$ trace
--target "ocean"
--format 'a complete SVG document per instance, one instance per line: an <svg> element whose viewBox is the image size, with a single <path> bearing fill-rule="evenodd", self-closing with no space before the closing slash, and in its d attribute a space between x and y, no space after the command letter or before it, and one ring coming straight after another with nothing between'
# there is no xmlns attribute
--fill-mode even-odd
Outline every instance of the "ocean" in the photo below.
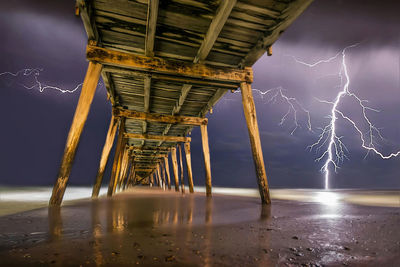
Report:
<svg viewBox="0 0 400 267"><path fill-rule="evenodd" d="M394 207L400 207L400 190L341 189L332 190L314 189L271 189L271 198L273 199L309 202L316 202L328 205L335 205L339 203L344 202L360 205ZM0 186L0 216L6 215L39 208L46 207L51 195L52 187L48 186L28 186L24 187L10 186ZM64 202L66 204L79 200L91 198L92 187L74 186L68 186L65 193ZM252 188L237 188L213 187L213 193L227 195L251 197L259 197L258 189ZM105 195L107 191L107 187L102 187L100 191L100 197ZM195 192L205 192L205 187L195 187Z"/></svg>

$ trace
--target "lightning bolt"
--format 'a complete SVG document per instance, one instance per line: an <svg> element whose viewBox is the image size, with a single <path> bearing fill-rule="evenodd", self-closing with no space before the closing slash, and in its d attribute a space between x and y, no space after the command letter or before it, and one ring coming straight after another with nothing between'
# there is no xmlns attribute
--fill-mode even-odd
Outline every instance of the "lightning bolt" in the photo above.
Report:
<svg viewBox="0 0 400 267"><path fill-rule="evenodd" d="M281 87L274 88L263 91L259 89L253 88L252 91L260 95L262 99L267 99L267 103L276 103L280 99L286 103L288 107L287 111L282 117L279 123L280 127L285 123L292 113L294 127L291 132L291 135L293 135L297 129L301 128L301 125L298 120L298 113L303 112L307 118L306 127L309 131L312 131L311 116L309 111L303 107L303 106L296 98L288 96L284 92L285 90ZM239 93L240 91L239 89L233 93Z"/></svg>
<svg viewBox="0 0 400 267"><path fill-rule="evenodd" d="M29 90L36 88L42 93L44 91L49 89L58 91L62 93L73 93L81 87L83 83L78 84L76 87L71 90L65 89L63 89L59 87L51 85L47 85L43 83L39 80L40 74L43 70L44 69L36 68L27 68L18 71L14 73L12 72L6 72L0 73L0 77L3 76L9 76L13 77L17 79L20 77L33 77L33 83L29 85L28 85L18 82L18 84Z"/></svg>
<svg viewBox="0 0 400 267"><path fill-rule="evenodd" d="M306 66L312 68L324 63L329 63L341 57L341 67L338 74L341 81L340 85L341 89L338 93L333 101L316 99L320 102L332 105L329 116L330 120L328 124L321 128L321 133L317 141L307 148L318 151L327 144L326 148L316 161L326 160L321 169L324 174L325 189L329 189L330 166L333 166L335 173L341 164L346 157L348 150L342 140L343 136L338 136L336 127L338 119L342 119L348 122L357 132L361 141L361 147L367 151L366 157L371 151L383 159L389 159L400 155L400 151L392 153L386 155L377 149L375 144L377 139L385 140L380 131L372 122L367 113L368 111L377 112L380 111L367 105L368 101L362 99L350 90L350 78L346 61L346 51L359 45L357 43L344 48L343 50L332 57L312 63L307 63L299 60L292 56L293 59L298 63ZM339 108L340 102L346 97L352 98L358 103L362 111L363 119L368 127L368 131L364 134L359 125L341 110Z"/></svg>

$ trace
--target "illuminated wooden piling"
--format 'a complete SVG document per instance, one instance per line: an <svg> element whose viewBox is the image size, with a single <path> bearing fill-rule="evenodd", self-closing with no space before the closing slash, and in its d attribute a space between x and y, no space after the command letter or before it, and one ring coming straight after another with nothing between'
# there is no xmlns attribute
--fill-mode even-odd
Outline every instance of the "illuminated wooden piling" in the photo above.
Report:
<svg viewBox="0 0 400 267"><path fill-rule="evenodd" d="M174 177L175 185L175 191L179 192L179 184L178 169L177 156L176 152L176 148L174 146L171 150L171 156L173 168Z"/></svg>
<svg viewBox="0 0 400 267"><path fill-rule="evenodd" d="M115 137L116 132L118 125L118 118L112 116L107 134L105 143L103 148L99 165L98 171L93 189L92 194L92 198L94 198L98 197L104 174L105 169L109 156Z"/></svg>
<svg viewBox="0 0 400 267"><path fill-rule="evenodd" d="M189 189L190 193L194 193L194 187L192 170L191 159L191 155L190 144L191 143L188 142L184 143L185 152L187 169L188 179Z"/></svg>
<svg viewBox="0 0 400 267"><path fill-rule="evenodd" d="M269 191L266 173L265 169L262 149L261 144L257 119L255 106L252 93L251 85L247 83L242 83L241 85L242 101L244 113L246 119L249 135L253 158L256 171L258 185L260 193L262 204L269 204L271 200L270 199Z"/></svg>
<svg viewBox="0 0 400 267"><path fill-rule="evenodd" d="M66 143L62 160L56 183L53 188L52 194L49 205L60 205L62 201L65 191L70 174L72 166L83 128L85 124L96 89L102 68L101 64L90 61L82 88L80 96L72 123L70 129Z"/></svg>
<svg viewBox="0 0 400 267"><path fill-rule="evenodd" d="M211 196L212 191L211 172L210 154L209 149L208 135L207 126L205 125L201 125L203 126L200 126L201 131L202 143L204 161L205 173L206 194L207 196Z"/></svg>

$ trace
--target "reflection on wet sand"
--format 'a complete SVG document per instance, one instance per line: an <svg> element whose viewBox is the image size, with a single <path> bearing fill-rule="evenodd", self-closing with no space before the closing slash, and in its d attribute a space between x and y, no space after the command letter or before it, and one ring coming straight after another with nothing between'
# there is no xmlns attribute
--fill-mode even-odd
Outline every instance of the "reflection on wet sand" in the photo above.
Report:
<svg viewBox="0 0 400 267"><path fill-rule="evenodd" d="M134 189L111 198L102 198L73 205L46 209L45 215L38 212L30 212L38 217L43 216L45 231L37 225L26 225L27 218L21 220L16 216L11 218L21 221L24 230L18 240L22 246L29 246L27 242L37 238L39 230L49 241L33 246L29 255L33 258L52 251L49 255L58 255L57 265L71 261L76 265L91 265L95 266L114 265L131 265L142 264L156 266L173 262L184 265L195 263L200 266L213 266L221 264L246 265L274 265L284 263L319 263L323 264L350 263L356 259L364 260L376 256L368 254L371 249L363 251L363 246L374 246L373 250L385 254L384 249L389 249L391 257L397 253L394 247L395 241L390 241L399 222L398 215L393 208L362 207L348 204L343 199L347 192L313 192L307 195L310 202L275 201L273 206L261 206L258 199L214 195L211 199L199 194L174 194L157 189ZM0 218L0 225L5 233L0 235L0 246L17 240L15 227ZM16 261L8 253L5 260ZM23 261L26 253L17 259ZM371 231L379 226L379 231ZM24 237L30 233L33 237Z"/></svg>

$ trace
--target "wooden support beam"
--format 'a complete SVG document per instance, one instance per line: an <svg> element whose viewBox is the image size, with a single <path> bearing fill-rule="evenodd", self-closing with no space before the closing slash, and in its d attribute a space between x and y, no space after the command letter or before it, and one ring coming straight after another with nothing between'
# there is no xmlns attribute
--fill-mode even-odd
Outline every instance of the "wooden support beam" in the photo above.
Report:
<svg viewBox="0 0 400 267"><path fill-rule="evenodd" d="M150 100L151 84L151 80L150 76L145 76L144 79L144 112L147 113L149 112L150 108ZM143 125L143 134L147 132L147 121L144 120Z"/></svg>
<svg viewBox="0 0 400 267"><path fill-rule="evenodd" d="M182 83L201 86L205 85L209 87L223 88L227 90L235 90L239 87L237 83L233 83L221 81L217 81L203 80L196 78L181 76L174 76L163 74L153 73L149 74L142 71L133 70L129 69L112 66L104 66L104 71L108 73L133 76L139 77L143 77L149 76L153 79Z"/></svg>
<svg viewBox="0 0 400 267"><path fill-rule="evenodd" d="M115 137L118 124L119 118L112 116L107 134L104 146L102 152L98 170L95 182L92 193L92 198L94 198L98 197L100 189L104 174L105 169L111 149L114 142Z"/></svg>
<svg viewBox="0 0 400 267"><path fill-rule="evenodd" d="M215 42L227 20L232 10L236 3L236 0L222 0L220 5L217 10L216 14L212 21L210 25L203 41L194 60L194 63L201 62L206 59Z"/></svg>
<svg viewBox="0 0 400 267"><path fill-rule="evenodd" d="M132 150L135 152L143 152L148 151L156 153L157 152L168 152L170 151L170 147L151 147L147 146L143 147L136 146L132 146Z"/></svg>
<svg viewBox="0 0 400 267"><path fill-rule="evenodd" d="M122 177L124 173L125 166L127 154L127 148L125 144L124 144L123 148L123 152L121 154L117 171L116 187L114 190L114 194L117 190L119 191L121 189Z"/></svg>
<svg viewBox="0 0 400 267"><path fill-rule="evenodd" d="M183 163L182 150L181 144L178 144L179 156L180 166L180 170L181 186L181 191L184 195L185 192L184 179Z"/></svg>
<svg viewBox="0 0 400 267"><path fill-rule="evenodd" d="M164 162L165 170L167 175L168 189L171 190L171 182L170 175L169 166L168 157L166 157L164 158Z"/></svg>
<svg viewBox="0 0 400 267"><path fill-rule="evenodd" d="M89 62L89 64L82 88L80 96L67 139L63 156L57 180L54 186L49 204L50 205L60 205L62 201L71 170L73 162L79 142L90 108L96 90L102 67L100 63Z"/></svg>
<svg viewBox="0 0 400 267"><path fill-rule="evenodd" d="M154 56L154 45L156 29L158 12L159 0L149 0L148 2L147 23L145 41L145 55L150 57Z"/></svg>
<svg viewBox="0 0 400 267"><path fill-rule="evenodd" d="M125 153L125 158L123 160L123 165L121 170L121 174L119 186L120 190L124 190L125 188L124 184L125 184L127 177L127 173L129 165L130 151L127 146Z"/></svg>
<svg viewBox="0 0 400 267"><path fill-rule="evenodd" d="M158 164L156 169L159 181L159 187L161 187L162 189L163 185L160 169L160 164L159 166Z"/></svg>
<svg viewBox="0 0 400 267"><path fill-rule="evenodd" d="M191 154L190 143L184 143L185 152L187 168L188 179L189 189L190 193L194 193L194 187L192 170L191 159Z"/></svg>
<svg viewBox="0 0 400 267"><path fill-rule="evenodd" d="M236 3L236 0L223 0L220 5L209 27L205 37L193 61L194 64L204 61L207 57L213 46L232 10ZM172 115L179 114L180 111L186 99L188 94L192 87L192 84L183 84L180 95L177 103L172 112ZM167 135L172 125L168 124L162 134ZM158 144L161 145L162 141Z"/></svg>
<svg viewBox="0 0 400 267"><path fill-rule="evenodd" d="M203 80L218 81L230 83L239 84L242 82L247 82L251 83L253 80L253 73L251 68L237 69L233 68L209 66L204 64L195 64L182 61L173 60L154 57L148 57L120 51L89 45L87 46L86 55L87 59L91 61L96 61L103 64L123 67L131 69L143 71L147 73L158 73L179 76L184 76Z"/></svg>
<svg viewBox="0 0 400 267"><path fill-rule="evenodd" d="M163 184L163 189L166 190L166 186L167 184L166 182L164 162L162 160L160 163L160 170L162 178Z"/></svg>
<svg viewBox="0 0 400 267"><path fill-rule="evenodd" d="M191 138L190 137L170 136L161 136L145 134L126 133L123 135L127 138L137 139L150 140L160 141L173 142L190 142L191 140Z"/></svg>
<svg viewBox="0 0 400 267"><path fill-rule="evenodd" d="M247 124L251 146L256 172L258 185L261 198L262 204L270 204L271 200L270 199L269 190L265 168L260 138L255 106L252 92L251 85L247 83L242 83L241 86L242 99L243 109Z"/></svg>
<svg viewBox="0 0 400 267"><path fill-rule="evenodd" d="M113 195L114 189L114 185L116 182L116 178L118 165L118 161L120 156L121 151L123 147L123 136L125 129L125 118L121 118L118 133L117 144L115 153L114 158L111 176L108 188L107 196L110 197Z"/></svg>
<svg viewBox="0 0 400 267"><path fill-rule="evenodd" d="M206 193L207 196L211 196L212 191L211 172L210 156L209 147L208 134L206 125L202 125L201 127L200 125L202 140L202 144L204 160L205 172Z"/></svg>
<svg viewBox="0 0 400 267"><path fill-rule="evenodd" d="M208 123L208 119L204 118L185 116L177 116L167 115L152 113L142 112L124 109L119 108L115 108L113 111L114 116L127 118L137 120L151 122L157 122L174 124L191 125L200 125Z"/></svg>
<svg viewBox="0 0 400 267"><path fill-rule="evenodd" d="M177 160L176 148L175 147L171 149L171 156L173 168L174 177L175 185L175 191L179 192L179 182Z"/></svg>
<svg viewBox="0 0 400 267"><path fill-rule="evenodd" d="M84 27L88 37L88 40L93 40L98 41L99 37L97 30L92 20L93 16L90 15L92 15L92 11L89 4L88 5L88 1L82 0L77 0L77 4L79 9L79 13L84 25Z"/></svg>

